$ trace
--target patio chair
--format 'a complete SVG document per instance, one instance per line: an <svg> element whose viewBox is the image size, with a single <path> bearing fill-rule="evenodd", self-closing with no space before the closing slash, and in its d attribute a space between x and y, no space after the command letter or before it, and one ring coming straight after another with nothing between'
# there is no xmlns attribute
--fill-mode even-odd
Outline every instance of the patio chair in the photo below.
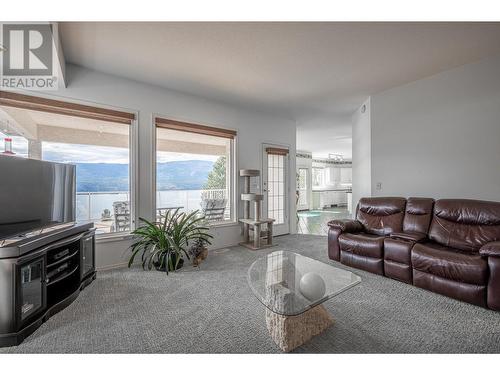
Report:
<svg viewBox="0 0 500 375"><path fill-rule="evenodd" d="M227 199L221 199L207 198L202 200L201 205L201 210L207 221L212 222L219 221L223 221L227 203Z"/></svg>
<svg viewBox="0 0 500 375"><path fill-rule="evenodd" d="M114 231L118 232L129 231L130 229L130 206L128 201L119 201L117 202L113 202L114 222Z"/></svg>

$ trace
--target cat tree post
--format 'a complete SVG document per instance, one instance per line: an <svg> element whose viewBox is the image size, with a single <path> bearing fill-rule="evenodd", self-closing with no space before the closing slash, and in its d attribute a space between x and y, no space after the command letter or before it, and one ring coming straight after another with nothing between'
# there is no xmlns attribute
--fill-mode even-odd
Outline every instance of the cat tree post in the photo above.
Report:
<svg viewBox="0 0 500 375"><path fill-rule="evenodd" d="M250 193L250 177L257 177L261 174L259 170L240 170L240 176L244 178L244 191L241 195L241 199L243 202L243 218L238 220L243 224L243 235L244 241L240 244L251 249L256 250L265 247L272 246L273 226L274 219L262 218L261 212L262 208L263 194ZM254 205L254 217L250 219L250 207L252 201ZM253 232L252 242L250 236L250 232ZM266 240L265 244L262 244L262 239ZM266 230L262 229L263 224L266 228Z"/></svg>
<svg viewBox="0 0 500 375"><path fill-rule="evenodd" d="M250 177L256 177L260 175L260 170L248 170L242 169L244 170L240 170L240 176L244 178L244 189L243 194L250 194ZM243 200L243 219L250 219L250 200ZM249 224L243 223L243 232L244 242L249 242Z"/></svg>

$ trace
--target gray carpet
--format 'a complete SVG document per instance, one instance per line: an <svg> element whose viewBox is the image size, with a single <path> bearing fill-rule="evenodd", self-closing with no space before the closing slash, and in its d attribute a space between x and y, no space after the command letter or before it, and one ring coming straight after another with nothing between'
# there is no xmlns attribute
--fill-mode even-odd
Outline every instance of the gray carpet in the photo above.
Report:
<svg viewBox="0 0 500 375"><path fill-rule="evenodd" d="M200 270L189 267L168 276L157 271L145 272L140 269L124 269L99 273L96 281L83 291L74 303L48 321L18 347L0 349L0 353L257 353L280 353L267 332L264 317L264 308L255 298L247 285L246 272L252 261L271 250L251 251L238 246L227 250L212 252ZM353 270L363 278L361 284L326 302L325 306L335 318L335 325L294 352L306 353L453 353L500 352L500 313L467 304L395 281L358 270ZM337 266L343 266L326 258L326 237L307 235L278 237L278 246L271 249L291 250Z"/></svg>

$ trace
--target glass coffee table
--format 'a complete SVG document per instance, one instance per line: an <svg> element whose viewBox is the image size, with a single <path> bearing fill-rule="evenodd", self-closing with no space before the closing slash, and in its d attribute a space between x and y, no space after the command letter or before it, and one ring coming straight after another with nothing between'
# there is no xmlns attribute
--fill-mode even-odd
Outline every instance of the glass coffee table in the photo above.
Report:
<svg viewBox="0 0 500 375"><path fill-rule="evenodd" d="M303 344L329 327L333 322L333 318L321 304L331 298L360 283L362 279L353 273L292 252L284 251L277 251L256 260L250 267L248 271L248 283L253 292L258 299L266 308L266 324L272 338L282 350L288 352Z"/></svg>

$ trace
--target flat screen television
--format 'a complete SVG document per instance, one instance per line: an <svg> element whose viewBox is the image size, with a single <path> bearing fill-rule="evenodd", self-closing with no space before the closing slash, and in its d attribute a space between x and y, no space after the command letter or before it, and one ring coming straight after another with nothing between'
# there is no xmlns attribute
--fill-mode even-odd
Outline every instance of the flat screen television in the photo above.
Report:
<svg viewBox="0 0 500 375"><path fill-rule="evenodd" d="M12 156L0 155L0 239L17 236L40 229L75 221L76 181L76 165L55 163Z"/></svg>

